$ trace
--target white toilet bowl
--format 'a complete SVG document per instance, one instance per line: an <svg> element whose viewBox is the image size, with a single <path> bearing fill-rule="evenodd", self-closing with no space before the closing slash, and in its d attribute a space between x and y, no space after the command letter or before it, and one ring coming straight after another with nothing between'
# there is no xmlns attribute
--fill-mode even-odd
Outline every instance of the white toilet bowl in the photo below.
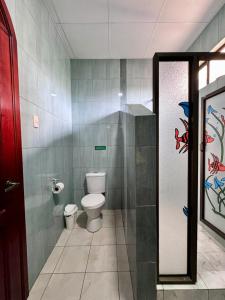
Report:
<svg viewBox="0 0 225 300"><path fill-rule="evenodd" d="M81 201L82 206L87 215L87 230L91 232L95 232L99 230L102 226L102 224L101 211L105 203L105 197L101 194L89 194L85 196L84 196Z"/></svg>

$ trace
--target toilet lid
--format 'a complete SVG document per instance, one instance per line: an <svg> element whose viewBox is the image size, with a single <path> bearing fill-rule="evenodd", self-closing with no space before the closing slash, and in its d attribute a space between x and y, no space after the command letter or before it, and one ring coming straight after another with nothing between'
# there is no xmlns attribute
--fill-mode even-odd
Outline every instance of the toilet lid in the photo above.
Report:
<svg viewBox="0 0 225 300"><path fill-rule="evenodd" d="M105 202L105 197L101 194L89 194L85 196L84 196L81 201L82 206L86 208L91 208L93 209L101 207Z"/></svg>

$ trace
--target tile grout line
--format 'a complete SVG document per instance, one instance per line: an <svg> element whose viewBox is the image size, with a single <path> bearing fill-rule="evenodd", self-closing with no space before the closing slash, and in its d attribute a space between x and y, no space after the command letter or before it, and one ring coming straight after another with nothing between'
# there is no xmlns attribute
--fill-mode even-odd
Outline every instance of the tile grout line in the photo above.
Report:
<svg viewBox="0 0 225 300"><path fill-rule="evenodd" d="M47 282L47 284L42 293L40 299L41 300L44 294L49 283L52 276L52 273ZM43 275L44 274L39 274L37 279L41 276L39 275ZM29 292L28 298L29 298L30 294ZM46 274L48 274L47 272Z"/></svg>
<svg viewBox="0 0 225 300"><path fill-rule="evenodd" d="M43 297L49 285L50 280L51 280L53 275L56 274L78 274L76 273L84 274L84 276L81 291L79 300L81 300L84 284L85 278L87 273L94 273L98 274L101 273L105 273L104 271L100 272L87 272L88 263L89 261L92 244L94 236L94 233L93 233L90 245L89 244L90 249L89 247L88 259L87 260L85 272L79 272L59 273L55 273L55 271L57 267L65 249L65 248L70 247L79 247L84 245L74 245L68 246L67 247L67 243L71 235L73 230L80 229L75 227L74 228L74 229L70 231L70 233L67 238L63 246L57 246L56 244L54 248L63 248L62 252L59 257L52 272L53 273L45 273L41 274L41 273L38 275L43 275L47 274L51 275L49 278L49 279L46 286L43 291L40 299L43 299ZM110 246L115 245L116 247L117 270L118 282L118 294L120 300L119 285L119 279L118 264L118 260L117 245L125 245L123 244L117 244L116 232L117 230L116 221L116 217L114 213L114 221L115 225L111 227L101 227L104 228L114 228L115 232L115 244L94 245L92 246L103 246L107 245ZM108 271L114 273L116 272L114 271ZM125 229L123 227L119 227L117 228L121 228ZM87 245L85 245L85 246L89 246ZM79 228L82 229L84 228Z"/></svg>
<svg viewBox="0 0 225 300"><path fill-rule="evenodd" d="M51 280L53 275L54 275L54 272L56 268L61 257L65 248L65 246L72 232L72 229L66 241L64 246L55 246L54 249L57 247L59 247L63 248L63 249L54 268L52 273L44 273L47 274L51 274L50 279L49 277L48 283L45 288L41 296L40 300L42 300L46 290L49 285L50 281ZM59 239L61 236L60 234L60 236ZM65 231L65 228L64 229Z"/></svg>
<svg viewBox="0 0 225 300"><path fill-rule="evenodd" d="M84 286L85 279L86 277L88 264L90 256L91 249L92 243L94 237L94 233L93 233L90 245L89 254L88 252L88 257L85 270L84 274L83 281L80 294L79 300L81 300L83 290Z"/></svg>
<svg viewBox="0 0 225 300"><path fill-rule="evenodd" d="M45 288L44 289L44 290L41 296L40 300L44 298L43 297L47 288L49 285L51 279L54 273L56 267L60 259L65 247L63 245L62 249L63 248L61 255L60 255L58 260L52 273L43 273L46 274L51 274L51 275Z"/></svg>

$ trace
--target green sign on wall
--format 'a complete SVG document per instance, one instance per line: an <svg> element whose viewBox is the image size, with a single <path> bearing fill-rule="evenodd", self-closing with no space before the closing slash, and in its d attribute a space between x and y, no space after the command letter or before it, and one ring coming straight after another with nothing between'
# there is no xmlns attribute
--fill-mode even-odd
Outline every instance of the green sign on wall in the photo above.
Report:
<svg viewBox="0 0 225 300"><path fill-rule="evenodd" d="M95 150L106 150L106 146L95 146Z"/></svg>

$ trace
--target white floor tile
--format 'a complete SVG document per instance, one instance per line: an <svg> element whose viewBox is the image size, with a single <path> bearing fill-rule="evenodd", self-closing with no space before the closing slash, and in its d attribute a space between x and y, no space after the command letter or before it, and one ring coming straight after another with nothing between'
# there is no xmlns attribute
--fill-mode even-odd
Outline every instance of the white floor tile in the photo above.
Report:
<svg viewBox="0 0 225 300"><path fill-rule="evenodd" d="M103 223L103 227L114 228L115 226L115 216L113 215L103 215L102 221Z"/></svg>
<svg viewBox="0 0 225 300"><path fill-rule="evenodd" d="M108 215L113 215L114 216L115 215L115 211L113 210L105 210L107 209L103 210L102 211L103 216Z"/></svg>
<svg viewBox="0 0 225 300"><path fill-rule="evenodd" d="M200 274L201 277L208 289L225 289L225 272L223 271L209 271L200 273Z"/></svg>
<svg viewBox="0 0 225 300"><path fill-rule="evenodd" d="M225 298L225 289L223 290L209 290L209 300L224 300Z"/></svg>
<svg viewBox="0 0 225 300"><path fill-rule="evenodd" d="M129 271L129 265L127 251L126 245L117 245L117 259L118 267L118 271Z"/></svg>
<svg viewBox="0 0 225 300"><path fill-rule="evenodd" d="M81 228L75 228L77 229L73 229L69 238L66 245L69 246L86 245L84 246L91 245L92 240L93 236L93 234L89 232L85 229Z"/></svg>
<svg viewBox="0 0 225 300"><path fill-rule="evenodd" d="M116 246L114 245L107 245L103 246L91 246L87 269L87 272L96 272L113 271L117 271L117 255Z"/></svg>
<svg viewBox="0 0 225 300"><path fill-rule="evenodd" d="M221 250L222 251L218 252L206 253L205 255L207 259L213 267L215 271L225 271L225 252Z"/></svg>
<svg viewBox="0 0 225 300"><path fill-rule="evenodd" d="M47 286L51 276L51 274L40 274L37 279L31 290L29 295L28 300L40 300Z"/></svg>
<svg viewBox="0 0 225 300"><path fill-rule="evenodd" d="M208 292L207 290L193 289L190 289L186 290L164 290L163 295L164 293L164 300L182 300L208 300Z"/></svg>
<svg viewBox="0 0 225 300"><path fill-rule="evenodd" d="M45 273L53 273L56 266L58 262L63 251L63 247L55 247L49 257L46 263L41 272L42 274Z"/></svg>
<svg viewBox="0 0 225 300"><path fill-rule="evenodd" d="M164 300L164 291L162 290L157 290L157 300Z"/></svg>
<svg viewBox="0 0 225 300"><path fill-rule="evenodd" d="M118 283L118 276L117 272L106 272L102 273L86 273L82 293L81 300L119 300Z"/></svg>
<svg viewBox="0 0 225 300"><path fill-rule="evenodd" d="M78 273L76 274L53 274L53 275L46 289L42 299L45 300L79 300L80 298L83 281L84 277L84 273Z"/></svg>
<svg viewBox="0 0 225 300"><path fill-rule="evenodd" d="M92 245L109 245L116 244L116 241L115 228L102 228L102 229L95 233L94 234L92 242Z"/></svg>
<svg viewBox="0 0 225 300"><path fill-rule="evenodd" d="M64 229L57 242L56 246L65 246L66 243L71 233L71 231L66 229Z"/></svg>
<svg viewBox="0 0 225 300"><path fill-rule="evenodd" d="M198 253L197 258L197 269L199 273L207 271L211 271L215 270L215 269L212 264L211 261L208 260L206 255L202 253Z"/></svg>
<svg viewBox="0 0 225 300"><path fill-rule="evenodd" d="M205 254L205 253L210 252L208 253L213 252L220 252L222 250L222 246L218 245L214 240L210 239L208 240L198 240L198 252L201 252Z"/></svg>
<svg viewBox="0 0 225 300"><path fill-rule="evenodd" d="M114 210L115 215L121 215L122 217L122 211L119 209L115 209L117 210Z"/></svg>
<svg viewBox="0 0 225 300"><path fill-rule="evenodd" d="M87 264L89 252L90 250L90 246L77 246L73 247L65 247L59 261L57 265L54 273L66 273L81 272L85 272Z"/></svg>
<svg viewBox="0 0 225 300"><path fill-rule="evenodd" d="M120 272L118 273L119 277L119 288L120 300L133 300L133 294L131 281L130 272Z"/></svg>
<svg viewBox="0 0 225 300"><path fill-rule="evenodd" d="M119 244L125 244L125 241L124 228L118 228L120 227L116 228L116 243Z"/></svg>
<svg viewBox="0 0 225 300"><path fill-rule="evenodd" d="M116 223L116 227L123 227L122 215L120 214L116 214L115 217Z"/></svg>

